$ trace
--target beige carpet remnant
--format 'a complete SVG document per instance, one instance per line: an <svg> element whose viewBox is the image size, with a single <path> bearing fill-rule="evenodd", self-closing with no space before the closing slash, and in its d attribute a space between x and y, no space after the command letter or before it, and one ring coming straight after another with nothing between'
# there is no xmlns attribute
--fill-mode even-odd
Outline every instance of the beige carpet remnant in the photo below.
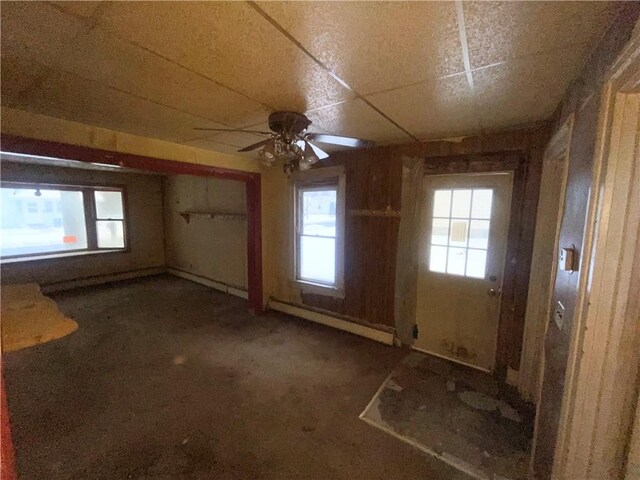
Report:
<svg viewBox="0 0 640 480"><path fill-rule="evenodd" d="M54 301L43 295L38 284L31 283L15 285L3 285L0 289L0 325L2 341L2 351L9 352L44 343L61 338L75 331L79 327L76 322L64 316Z"/></svg>

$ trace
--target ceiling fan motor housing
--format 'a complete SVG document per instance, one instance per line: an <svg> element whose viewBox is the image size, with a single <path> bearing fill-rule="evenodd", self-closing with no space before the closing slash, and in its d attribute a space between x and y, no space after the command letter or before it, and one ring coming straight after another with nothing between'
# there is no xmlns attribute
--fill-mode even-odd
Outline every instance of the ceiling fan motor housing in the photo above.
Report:
<svg viewBox="0 0 640 480"><path fill-rule="evenodd" d="M311 122L305 115L295 112L285 111L270 113L269 120L269 128L273 131L286 137L290 141L294 139L307 129Z"/></svg>

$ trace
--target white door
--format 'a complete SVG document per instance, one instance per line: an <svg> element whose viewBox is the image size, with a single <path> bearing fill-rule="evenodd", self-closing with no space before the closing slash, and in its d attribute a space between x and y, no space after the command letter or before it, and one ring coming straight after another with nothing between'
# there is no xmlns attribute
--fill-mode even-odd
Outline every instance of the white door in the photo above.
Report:
<svg viewBox="0 0 640 480"><path fill-rule="evenodd" d="M425 212L421 229L421 251L418 277L416 311L417 337L414 348L488 371L494 369L500 306L501 291L508 232L513 174L500 172L488 174L433 175L425 177Z"/></svg>

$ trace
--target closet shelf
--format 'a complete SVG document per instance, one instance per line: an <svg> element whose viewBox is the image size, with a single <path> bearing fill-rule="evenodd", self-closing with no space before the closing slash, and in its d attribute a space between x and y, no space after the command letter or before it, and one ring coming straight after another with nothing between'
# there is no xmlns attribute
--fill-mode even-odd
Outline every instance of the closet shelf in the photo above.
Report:
<svg viewBox="0 0 640 480"><path fill-rule="evenodd" d="M187 224L190 223L191 217L204 218L211 219L234 220L243 220L247 218L246 214L227 213L217 212L204 212L187 211L183 212L180 212L180 214L185 220Z"/></svg>

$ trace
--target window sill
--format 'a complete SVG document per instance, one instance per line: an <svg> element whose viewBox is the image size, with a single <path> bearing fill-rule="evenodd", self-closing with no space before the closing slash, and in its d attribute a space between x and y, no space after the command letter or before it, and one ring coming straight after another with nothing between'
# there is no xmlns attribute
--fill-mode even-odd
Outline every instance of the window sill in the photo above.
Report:
<svg viewBox="0 0 640 480"><path fill-rule="evenodd" d="M344 298L344 290L340 288L301 280L295 280L291 282L298 287L304 293L315 294L327 296L335 298Z"/></svg>
<svg viewBox="0 0 640 480"><path fill-rule="evenodd" d="M129 252L129 249L111 249L97 250L74 252L49 254L19 257L0 259L0 265L11 264L25 262L31 262L43 260L51 260L76 257L97 255L115 253L124 253Z"/></svg>

